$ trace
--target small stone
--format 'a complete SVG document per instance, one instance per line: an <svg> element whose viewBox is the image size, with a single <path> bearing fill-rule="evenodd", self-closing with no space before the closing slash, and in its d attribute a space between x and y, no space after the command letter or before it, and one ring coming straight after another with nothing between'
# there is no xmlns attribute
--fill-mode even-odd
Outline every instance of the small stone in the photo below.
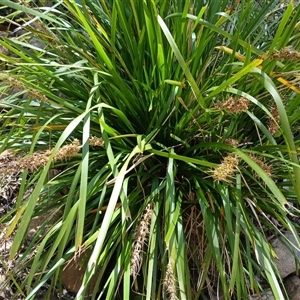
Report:
<svg viewBox="0 0 300 300"><path fill-rule="evenodd" d="M62 273L62 282L64 286L68 291L76 294L79 290L81 286L86 269L89 258L89 257L91 253L90 251L85 251L87 252L82 252L78 254L66 263L66 265L63 270ZM87 292L90 296L92 294L96 284L97 278L97 276L94 276L94 278Z"/></svg>
<svg viewBox="0 0 300 300"><path fill-rule="evenodd" d="M272 289L267 289L261 293L261 296L253 295L255 296L250 296L250 300L278 300L276 299L275 299L271 290Z"/></svg>
<svg viewBox="0 0 300 300"><path fill-rule="evenodd" d="M0 285L4 283L6 279L6 276L2 274L0 274Z"/></svg>
<svg viewBox="0 0 300 300"><path fill-rule="evenodd" d="M0 300L4 300L11 299L11 298L13 294L11 288L6 284L7 278L7 276L3 274L0 274Z"/></svg>
<svg viewBox="0 0 300 300"><path fill-rule="evenodd" d="M296 269L295 255L300 261L300 251L299 251L291 245L287 246L286 243L288 242L283 242L282 239L278 239L273 240L272 245L277 256L275 260L280 276L283 278L295 272L297 268ZM292 233L288 232L284 234L285 236L292 244L297 245L297 243Z"/></svg>
<svg viewBox="0 0 300 300"><path fill-rule="evenodd" d="M288 295L290 300L299 300L300 298L300 280L297 276L293 275L295 276L290 277L286 280L285 285L287 292Z"/></svg>
<svg viewBox="0 0 300 300"><path fill-rule="evenodd" d="M61 213L53 210L51 210L41 215L37 216L33 218L32 219L29 225L26 238L28 242L31 242L36 235L38 231L44 224L44 223L49 222L49 224L46 225L44 231L46 231L49 226L53 225L57 219L61 216Z"/></svg>

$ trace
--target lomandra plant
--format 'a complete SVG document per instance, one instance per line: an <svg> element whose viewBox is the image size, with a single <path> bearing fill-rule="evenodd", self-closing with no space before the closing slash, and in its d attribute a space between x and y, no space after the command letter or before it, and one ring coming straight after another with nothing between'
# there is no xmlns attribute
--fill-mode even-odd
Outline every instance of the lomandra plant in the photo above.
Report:
<svg viewBox="0 0 300 300"><path fill-rule="evenodd" d="M26 299L32 299L43 285L48 285L48 298L52 291L61 291L61 273L69 262L83 252L89 253L84 276L75 299L89 295L90 299L206 299L246 299L270 286L276 299L287 299L274 259L275 255L270 244L270 236L283 236L283 231L291 231L299 244L297 220L300 197L299 142L299 28L300 8L296 3L281 4L277 1L214 1L210 4L205 1L154 0L136 1L72 0L56 1L49 7L34 8L33 4L17 4L8 0L2 0L1 4L22 12L22 33L16 39L2 38L1 45L11 54L0 54L6 70L2 71L1 151L7 148L11 155L9 162L0 170L2 178L18 176L22 179L14 210L1 219L8 223L7 236L15 233L10 255L16 262L13 284ZM28 245L26 234L32 218L47 213L50 217ZM22 270L28 270L23 281L17 279Z"/></svg>

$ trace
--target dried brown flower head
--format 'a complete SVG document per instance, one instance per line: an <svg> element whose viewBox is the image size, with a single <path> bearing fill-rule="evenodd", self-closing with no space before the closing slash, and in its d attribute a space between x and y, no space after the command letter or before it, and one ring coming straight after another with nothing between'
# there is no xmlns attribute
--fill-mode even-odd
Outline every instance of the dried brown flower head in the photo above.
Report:
<svg viewBox="0 0 300 300"><path fill-rule="evenodd" d="M31 89L29 89L28 92L28 96L35 99L41 100L43 102L47 102L48 100L48 98L44 95L38 91Z"/></svg>
<svg viewBox="0 0 300 300"><path fill-rule="evenodd" d="M134 242L132 251L131 256L131 263L130 274L133 276L134 280L135 280L140 271L142 265L143 255L143 248L148 238L150 223L152 217L153 211L150 204L148 204L145 209L142 217L134 237L135 241Z"/></svg>
<svg viewBox="0 0 300 300"><path fill-rule="evenodd" d="M229 138L225 140L225 143L233 147L237 147L239 144L238 140Z"/></svg>
<svg viewBox="0 0 300 300"><path fill-rule="evenodd" d="M0 74L0 78L2 79L12 87L18 91L23 91L27 96L27 97L36 99L46 102L48 101L47 97L40 92L33 88L26 87L22 81L14 77L9 76L9 74L1 73Z"/></svg>
<svg viewBox="0 0 300 300"><path fill-rule="evenodd" d="M2 166L1 163L0 175L11 174L17 174L22 170L27 169L32 172L33 172L42 167L46 165L52 153L52 150L39 150L30 155L26 155L21 157L19 156L13 156L6 164ZM78 139L74 139L72 143L64 146L59 149L54 156L53 161L61 161L75 156L79 153L80 149L80 143Z"/></svg>
<svg viewBox="0 0 300 300"><path fill-rule="evenodd" d="M75 156L79 153L80 149L80 143L78 139L74 139L72 143L64 146L59 149L56 153L53 159L53 161L61 161Z"/></svg>
<svg viewBox="0 0 300 300"><path fill-rule="evenodd" d="M269 177L272 177L272 172L271 174L272 166L267 164L259 158L256 156L252 154L250 154L249 157L260 166Z"/></svg>
<svg viewBox="0 0 300 300"><path fill-rule="evenodd" d="M6 76L5 75L5 80L13 87L20 90L25 90L25 87L22 81L18 80L17 78L11 77L10 76L5 74Z"/></svg>
<svg viewBox="0 0 300 300"><path fill-rule="evenodd" d="M89 140L89 144L92 146L102 147L104 144L104 143L103 139L95 136L91 136Z"/></svg>
<svg viewBox="0 0 300 300"><path fill-rule="evenodd" d="M235 114L242 112L244 112L248 110L248 108L250 101L247 99L243 97L237 98L239 99L233 99L235 98L231 97L230 98L225 101L224 101L217 103L216 108L220 110L222 110L224 109L230 113Z"/></svg>
<svg viewBox="0 0 300 300"><path fill-rule="evenodd" d="M298 60L300 59L300 52L294 50L292 46L288 46L278 50L274 50L272 54L270 55L270 59L287 60L293 61Z"/></svg>
<svg viewBox="0 0 300 300"><path fill-rule="evenodd" d="M19 168L23 170L26 169L27 169L32 172L36 171L37 169L46 165L49 159L49 156L47 152L42 150L43 151L38 151L33 153L32 155L26 156L23 158L18 162Z"/></svg>
<svg viewBox="0 0 300 300"><path fill-rule="evenodd" d="M231 178L236 171L237 171L237 167L239 163L239 159L237 154L236 153L232 153L225 157L222 163L216 168L212 171L213 176L214 180L219 181L231 182L230 181L230 176Z"/></svg>
<svg viewBox="0 0 300 300"><path fill-rule="evenodd" d="M269 132L273 135L277 132L279 128L278 123L280 120L279 112L278 111L277 106L273 103L271 106L271 107L270 111L273 117L274 118L269 118L268 122L268 126Z"/></svg>
<svg viewBox="0 0 300 300"><path fill-rule="evenodd" d="M7 175L7 176L15 173L20 171L19 167L16 163L19 159L13 152L9 150L6 150L0 154L0 179L5 176Z"/></svg>
<svg viewBox="0 0 300 300"><path fill-rule="evenodd" d="M164 281L164 286L168 295L170 300L178 300L178 298L176 295L176 282L174 274L174 262L171 257L170 259L169 257L169 261L168 263Z"/></svg>

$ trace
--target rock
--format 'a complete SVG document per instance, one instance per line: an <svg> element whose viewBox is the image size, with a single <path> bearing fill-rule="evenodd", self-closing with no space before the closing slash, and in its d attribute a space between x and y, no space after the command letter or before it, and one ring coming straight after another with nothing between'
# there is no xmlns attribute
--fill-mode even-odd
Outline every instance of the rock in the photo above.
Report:
<svg viewBox="0 0 300 300"><path fill-rule="evenodd" d="M7 276L2 274L0 276L0 300L2 300L11 299L11 298L13 295L13 293L10 287L7 283Z"/></svg>
<svg viewBox="0 0 300 300"><path fill-rule="evenodd" d="M49 300L59 300L59 298L57 296L53 295L51 295ZM37 300L44 300L45 298L43 294L41 297L34 298Z"/></svg>
<svg viewBox="0 0 300 300"><path fill-rule="evenodd" d="M8 157L9 159L9 156L11 156L10 152L8 150L4 150L0 155L0 163L3 159L4 162Z"/></svg>
<svg viewBox="0 0 300 300"><path fill-rule="evenodd" d="M44 224L44 223L49 222L46 225L42 234L58 220L61 215L61 211L51 210L41 215L37 216L33 218L32 219L29 225L26 238L28 242L31 242L36 235L38 231Z"/></svg>
<svg viewBox="0 0 300 300"><path fill-rule="evenodd" d="M296 267L295 257L300 261L300 253L297 249L290 245L287 245L287 241L283 241L283 238L276 238L272 243L273 249L277 256L275 260L276 265L278 269L280 275L284 282L285 287L290 300L300 300L300 280L297 276L293 275L288 277L287 276L297 271L297 265ZM276 300L273 295L271 289L267 289L262 292L261 296L255 295L249 298L252 300ZM288 232L283 235L293 244L297 245L296 239L294 237L292 233Z"/></svg>
<svg viewBox="0 0 300 300"><path fill-rule="evenodd" d="M250 300L278 300L280 299L275 299L271 290L272 289L267 289L263 292L262 292L261 296L253 295L255 296L250 296Z"/></svg>
<svg viewBox="0 0 300 300"><path fill-rule="evenodd" d="M30 45L39 49L45 49L46 47L46 45L42 42L37 39L33 38L35 39L31 39L30 41Z"/></svg>
<svg viewBox="0 0 300 300"><path fill-rule="evenodd" d="M292 246L291 245L287 246L286 243L288 242L283 242L282 239L277 239L272 242L272 245L277 256L275 260L280 276L283 278L295 272L297 268L296 269L295 255L300 261L300 251L299 251ZM292 233L288 232L284 234L287 239L293 244L297 245L297 243Z"/></svg>
<svg viewBox="0 0 300 300"><path fill-rule="evenodd" d="M290 277L289 277L286 279L284 284L289 298L287 299L292 300L299 300L300 298L300 280L297 276L293 275ZM260 295L262 296L253 296L249 298L252 300L276 300L272 293L271 289L267 289Z"/></svg>
<svg viewBox="0 0 300 300"><path fill-rule="evenodd" d="M299 300L300 298L300 280L297 276L293 275L293 276L288 278L285 283L286 290L290 300Z"/></svg>
<svg viewBox="0 0 300 300"><path fill-rule="evenodd" d="M64 286L68 291L76 294L79 290L81 286L83 278L91 252L91 251L87 250L87 251L76 254L72 259L68 261L65 268L63 269L62 274L62 282ZM87 292L88 295L92 295L97 280L97 276L94 276L94 277ZM98 292L100 289L99 287Z"/></svg>

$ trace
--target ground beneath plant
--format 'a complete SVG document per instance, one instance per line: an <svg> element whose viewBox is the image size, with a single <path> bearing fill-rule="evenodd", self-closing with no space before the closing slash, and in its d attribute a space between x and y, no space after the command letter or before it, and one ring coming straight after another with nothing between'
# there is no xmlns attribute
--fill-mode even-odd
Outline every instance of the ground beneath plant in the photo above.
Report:
<svg viewBox="0 0 300 300"><path fill-rule="evenodd" d="M13 175L3 174L0 173L1 177L0 178L0 300L24 300L26 297L25 290L18 290L17 286L24 280L29 271L29 268L18 268L19 259L29 245L26 241L18 256L14 260L10 260L9 257L10 250L13 243L14 235L6 236L7 228L9 224L9 220L4 220L4 216L11 212L15 206L20 186L21 180L20 174L11 174ZM64 290L62 295L55 293L51 296L50 300L70 300L76 298L66 290ZM0 154L0 170L7 164L12 162L12 155L7 151ZM35 298L37 300L45 300L47 291L48 293L48 286L46 285L40 289ZM25 198L31 193L32 189L29 189L25 194ZM34 232L36 223L32 222L31 228ZM22 271L17 271L19 269ZM17 285L13 283L17 283Z"/></svg>
<svg viewBox="0 0 300 300"><path fill-rule="evenodd" d="M21 250L19 255L16 259L12 260L9 259L9 254L13 241L13 236L5 237L6 230L7 224L0 224L0 300L23 300L26 298L25 291L18 291L14 282L15 280L19 285L24 279L30 270L26 269L19 272L15 272L18 268L18 260L26 248L26 244ZM76 298L66 290L64 290L62 295L55 293L51 296L50 300L70 300ZM47 291L48 293L48 286L46 285L40 289L35 298L37 300L45 300Z"/></svg>

